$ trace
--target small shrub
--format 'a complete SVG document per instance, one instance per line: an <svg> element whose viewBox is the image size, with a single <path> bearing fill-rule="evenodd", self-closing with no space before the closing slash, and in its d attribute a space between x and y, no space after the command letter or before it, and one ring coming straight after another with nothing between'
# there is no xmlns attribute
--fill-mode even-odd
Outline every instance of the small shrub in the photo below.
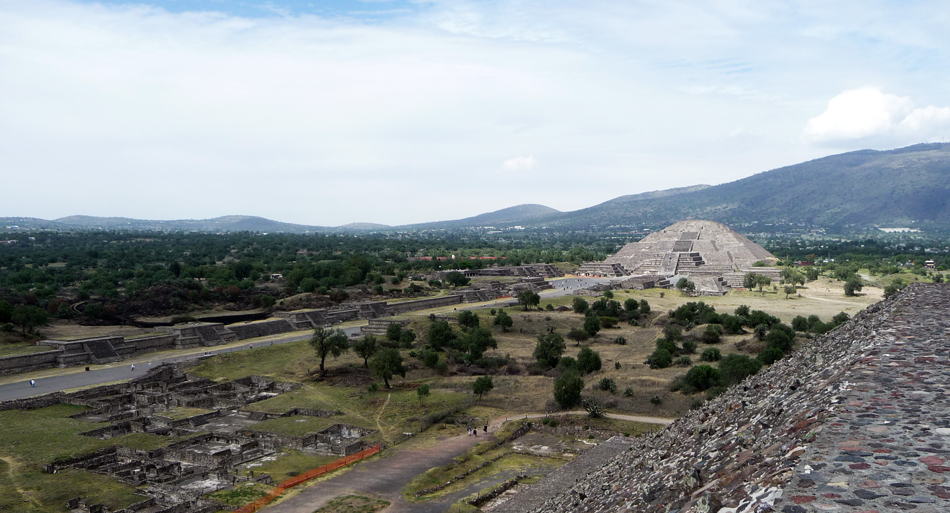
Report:
<svg viewBox="0 0 950 513"><path fill-rule="evenodd" d="M692 365L691 357L687 356L682 356L676 359L674 364L680 366L688 366Z"/></svg>
<svg viewBox="0 0 950 513"><path fill-rule="evenodd" d="M583 401L583 405L588 414L589 418L601 418L605 416L605 413L602 406L594 399L586 399ZM585 426L585 429L589 429L589 426Z"/></svg>
<svg viewBox="0 0 950 513"><path fill-rule="evenodd" d="M682 348L683 352L687 354L694 354L697 347L697 343L692 340L685 340L682 344Z"/></svg>
<svg viewBox="0 0 950 513"><path fill-rule="evenodd" d="M620 370L622 366L620 362L618 361L619 362L615 362L615 368L616 370Z"/></svg>
<svg viewBox="0 0 950 513"><path fill-rule="evenodd" d="M624 390L623 395L626 397L633 397L635 394L633 387L629 387Z"/></svg>
<svg viewBox="0 0 950 513"><path fill-rule="evenodd" d="M669 351L663 348L657 348L648 358L647 362L651 369L662 368L666 368L672 365L673 359Z"/></svg>
<svg viewBox="0 0 950 513"><path fill-rule="evenodd" d="M683 379L684 387L688 386L695 390L704 391L721 384L721 374L719 370L707 365L701 365L691 368Z"/></svg>
<svg viewBox="0 0 950 513"><path fill-rule="evenodd" d="M553 305L549 303L545 306L545 310L549 311L553 311L554 309Z"/></svg>
<svg viewBox="0 0 950 513"><path fill-rule="evenodd" d="M373 393L378 391L380 387L378 383L370 383L367 388L369 392Z"/></svg>
<svg viewBox="0 0 950 513"><path fill-rule="evenodd" d="M597 386L599 390L608 391L611 393L616 393L617 389L616 381L611 378L604 377L599 382Z"/></svg>
<svg viewBox="0 0 950 513"><path fill-rule="evenodd" d="M682 329L678 326L671 324L664 327L663 331L664 335L664 338L675 343L675 342L683 339Z"/></svg>
<svg viewBox="0 0 950 513"><path fill-rule="evenodd" d="M757 360L745 355L735 354L730 354L721 360L719 367L722 379L725 383L730 385L738 383L747 377L756 374L761 368L761 363Z"/></svg>
<svg viewBox="0 0 950 513"><path fill-rule="evenodd" d="M448 365L446 361L439 361L435 366L435 370L441 374L442 375L446 375L448 372Z"/></svg>
<svg viewBox="0 0 950 513"><path fill-rule="evenodd" d="M627 344L627 340L622 336L618 336L614 341L615 344L620 345L625 345Z"/></svg>
<svg viewBox="0 0 950 513"><path fill-rule="evenodd" d="M779 348L775 346L770 346L760 352L757 358L762 364L766 365L770 365L784 357L783 351Z"/></svg>
<svg viewBox="0 0 950 513"><path fill-rule="evenodd" d="M721 360L721 351L717 348L706 348L702 353L700 357L701 361L713 362Z"/></svg>
<svg viewBox="0 0 950 513"><path fill-rule="evenodd" d="M651 404L658 405L662 403L662 399L657 395L653 395L649 400Z"/></svg>

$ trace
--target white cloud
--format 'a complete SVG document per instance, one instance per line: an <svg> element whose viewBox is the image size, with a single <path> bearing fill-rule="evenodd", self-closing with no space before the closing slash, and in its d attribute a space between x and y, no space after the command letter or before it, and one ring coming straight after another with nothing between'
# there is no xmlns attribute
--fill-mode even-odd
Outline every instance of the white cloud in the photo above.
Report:
<svg viewBox="0 0 950 513"><path fill-rule="evenodd" d="M803 140L816 145L830 145L851 142L867 142L888 145L945 140L950 134L950 108L939 108L932 105L924 108L916 108L911 98L884 93L878 88L868 86L844 92L830 100L826 110L818 116L808 120L802 134Z"/></svg>
<svg viewBox="0 0 950 513"><path fill-rule="evenodd" d="M536 166L537 162L534 156L520 156L504 161L502 165L502 168L508 171L520 172L533 170Z"/></svg>
<svg viewBox="0 0 950 513"><path fill-rule="evenodd" d="M873 83L920 98L940 98L950 69L950 48L946 43L947 10L939 0L869 6L860 1L785 3L683 0L635 2L540 0L433 0L411 3L410 13L386 17L316 8L308 15L300 2L269 0L282 15L249 16L261 9L230 11L247 2L214 3L219 12L167 12L159 0L0 0L0 188L29 192L42 182L42 200L31 194L8 195L0 205L0 214L49 218L77 214L162 218L200 218L239 212L301 223L336 225L357 220L396 224L458 218L522 203L543 203L562 210L582 208L620 195L694 184L723 182L829 153L817 140L857 129L831 120L811 138L802 138L803 112L818 113L830 97L856 83ZM935 107L899 109L885 104L894 133L935 134L946 126L947 109ZM506 187L469 178L488 171L506 172ZM423 182L433 193L427 202L407 201ZM459 201L454 192L463 179L473 201ZM373 201L353 201L353 189Z"/></svg>

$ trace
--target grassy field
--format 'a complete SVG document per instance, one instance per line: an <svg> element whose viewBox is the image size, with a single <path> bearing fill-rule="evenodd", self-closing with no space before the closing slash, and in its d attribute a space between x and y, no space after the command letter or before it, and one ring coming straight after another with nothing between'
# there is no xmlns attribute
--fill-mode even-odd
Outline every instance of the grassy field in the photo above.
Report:
<svg viewBox="0 0 950 513"><path fill-rule="evenodd" d="M390 505L389 501L357 495L348 495L350 496L341 497L330 500L327 505L313 512L314 513L372 513L383 510Z"/></svg>
<svg viewBox="0 0 950 513"><path fill-rule="evenodd" d="M66 470L53 474L43 473L42 466L47 463L87 453L113 445L123 445L141 449L155 449L168 443L172 439L146 434L133 434L104 441L77 434L99 426L80 420L66 418L70 415L84 411L85 407L69 405L58 405L25 413L15 410L0 412L0 460L5 471L0 478L0 511L37 512L62 512L68 499L80 496L87 497L94 491L95 500L117 510L144 499L133 494L135 489L105 476L83 471Z"/></svg>

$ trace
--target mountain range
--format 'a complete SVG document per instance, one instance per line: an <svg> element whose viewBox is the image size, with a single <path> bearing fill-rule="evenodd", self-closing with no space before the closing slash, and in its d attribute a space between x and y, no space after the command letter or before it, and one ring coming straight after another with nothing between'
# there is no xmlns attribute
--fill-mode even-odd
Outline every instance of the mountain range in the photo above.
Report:
<svg viewBox="0 0 950 513"><path fill-rule="evenodd" d="M354 223L338 227L312 226L279 222L259 217L235 215L203 220L182 220L160 221L109 217L71 216L53 220L14 217L0 218L0 229L17 226L21 229L105 229L220 232L237 231L312 233L457 229L479 227L510 228L516 226L573 229L602 229L612 227L661 227L686 219L708 219L734 226L761 224L795 224L832 229L863 228L891 226L943 229L950 228L950 143L932 143L885 151L861 150L822 158L757 174L743 179L715 186L701 185L623 196L578 211L564 212L538 204L520 205L463 219L433 222L395 227L370 223Z"/></svg>

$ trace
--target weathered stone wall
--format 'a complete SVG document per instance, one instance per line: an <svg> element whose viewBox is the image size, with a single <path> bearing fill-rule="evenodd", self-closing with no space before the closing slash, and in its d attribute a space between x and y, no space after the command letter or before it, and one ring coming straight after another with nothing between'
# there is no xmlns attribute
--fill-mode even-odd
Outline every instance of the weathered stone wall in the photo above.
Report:
<svg viewBox="0 0 950 513"><path fill-rule="evenodd" d="M237 336L240 340L280 334L294 331L294 327L285 319L273 319L269 320L240 324L233 324L226 327Z"/></svg>
<svg viewBox="0 0 950 513"><path fill-rule="evenodd" d="M387 312L392 315L413 311L453 305L462 303L462 296L453 294L446 296L420 299L418 300L393 303L387 303L386 308Z"/></svg>
<svg viewBox="0 0 950 513"><path fill-rule="evenodd" d="M914 284L896 296L868 308L853 319L740 384L652 436L636 440L630 449L608 453L596 471L589 472L570 463L557 472L567 473L566 485L553 496L541 495L523 505L522 511L593 511L732 512L774 511L786 513L912 510L923 512L950 511L950 489L943 474L950 473L950 417L950 398L944 388L950 375L950 317L950 286Z"/></svg>
<svg viewBox="0 0 950 513"><path fill-rule="evenodd" d="M48 368L58 365L57 357L63 353L59 350L55 350L23 355L0 358L0 375L11 374L26 372Z"/></svg>

